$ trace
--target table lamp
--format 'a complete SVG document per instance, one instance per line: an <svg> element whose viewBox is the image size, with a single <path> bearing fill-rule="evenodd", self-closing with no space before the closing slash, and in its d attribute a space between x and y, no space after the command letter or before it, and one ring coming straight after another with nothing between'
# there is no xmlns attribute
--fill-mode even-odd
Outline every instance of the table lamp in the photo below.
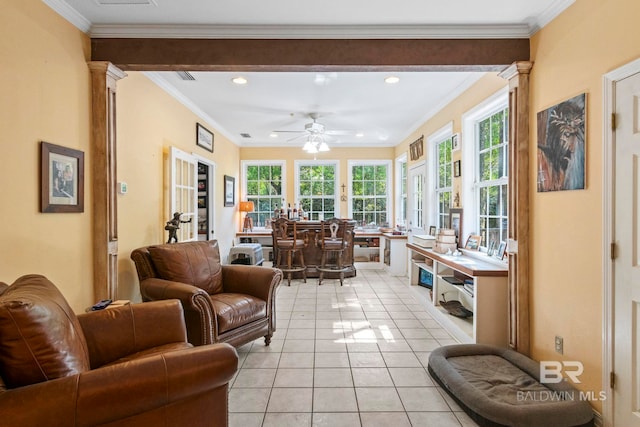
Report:
<svg viewBox="0 0 640 427"><path fill-rule="evenodd" d="M244 220L243 227L243 231L248 231L246 230L252 231L252 227L253 223L251 218L249 216L249 212L253 212L254 210L254 203L251 201L248 201L244 202L240 202L239 204L239 208L240 212L245 212L246 214Z"/></svg>

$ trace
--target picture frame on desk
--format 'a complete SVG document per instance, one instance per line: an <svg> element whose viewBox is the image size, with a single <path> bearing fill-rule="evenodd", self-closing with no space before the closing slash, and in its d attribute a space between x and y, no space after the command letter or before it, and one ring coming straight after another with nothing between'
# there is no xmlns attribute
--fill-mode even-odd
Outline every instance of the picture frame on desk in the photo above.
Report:
<svg viewBox="0 0 640 427"><path fill-rule="evenodd" d="M474 250L479 250L481 245L482 237L483 236L477 235L470 235L467 240L465 244L465 249Z"/></svg>
<svg viewBox="0 0 640 427"><path fill-rule="evenodd" d="M501 241L499 245L497 251L496 249L495 257L501 260L504 258L506 251L506 243L505 241Z"/></svg>
<svg viewBox="0 0 640 427"><path fill-rule="evenodd" d="M457 245L459 246L461 245L462 227L462 218L463 210L460 208L451 208L449 211L449 228L455 230Z"/></svg>

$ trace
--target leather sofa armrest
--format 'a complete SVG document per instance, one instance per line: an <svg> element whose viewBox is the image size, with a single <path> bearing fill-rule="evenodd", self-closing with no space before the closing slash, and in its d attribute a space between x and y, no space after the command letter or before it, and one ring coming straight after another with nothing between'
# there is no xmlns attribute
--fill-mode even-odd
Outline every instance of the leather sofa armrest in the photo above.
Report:
<svg viewBox="0 0 640 427"><path fill-rule="evenodd" d="M224 292L239 293L253 296L261 299L265 301L270 301L274 296L275 288L280 282L282 278L282 273L280 269L256 266L238 265L222 265L223 281Z"/></svg>
<svg viewBox="0 0 640 427"><path fill-rule="evenodd" d="M215 331L216 326L215 321L214 309L209 296L205 291L193 285L156 278L149 278L140 282L140 288L144 301L171 299L178 299L182 304L186 321L187 331L189 342L196 345L210 344L214 342L217 335Z"/></svg>
<svg viewBox="0 0 640 427"><path fill-rule="evenodd" d="M120 307L92 312L79 314L78 317L87 342L92 369L105 365L126 356L148 349L166 344L180 342L186 342L187 338L182 306L178 300L155 301L139 304L130 304Z"/></svg>
<svg viewBox="0 0 640 427"><path fill-rule="evenodd" d="M158 411L179 401L207 393L228 383L237 369L238 358L235 349L227 344L214 344L183 350L175 351L102 368L67 377L10 390L0 394L0 411L3 425L63 427L74 425L100 425L107 424L152 411Z"/></svg>

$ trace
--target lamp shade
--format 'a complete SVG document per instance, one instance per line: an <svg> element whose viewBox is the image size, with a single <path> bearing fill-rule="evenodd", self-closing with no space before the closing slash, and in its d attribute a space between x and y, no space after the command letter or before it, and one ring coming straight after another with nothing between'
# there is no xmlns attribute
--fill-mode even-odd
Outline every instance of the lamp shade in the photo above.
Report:
<svg viewBox="0 0 640 427"><path fill-rule="evenodd" d="M253 212L254 210L254 204L252 201L248 201L244 202L240 201L242 202L239 202L239 208L240 212Z"/></svg>

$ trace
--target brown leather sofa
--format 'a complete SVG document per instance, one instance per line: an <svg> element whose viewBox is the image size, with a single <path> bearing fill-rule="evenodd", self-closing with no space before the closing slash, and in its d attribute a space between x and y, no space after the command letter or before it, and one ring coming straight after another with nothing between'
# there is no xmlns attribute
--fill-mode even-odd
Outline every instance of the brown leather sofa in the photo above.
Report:
<svg viewBox="0 0 640 427"><path fill-rule="evenodd" d="M175 300L132 305L75 315L58 289L43 276L30 275L19 278L13 285L0 284L0 426L66 427L103 425L116 426L228 426L228 384L237 369L238 357L234 348L226 344L194 347L187 342L181 304Z"/></svg>
<svg viewBox="0 0 640 427"><path fill-rule="evenodd" d="M282 278L282 272L278 269L245 265L221 265L218 241L186 242L148 246L134 250L131 255L137 270L142 298L147 301L175 298L181 301L184 309L189 343L196 345L225 342L237 347L264 336L267 347L275 330L275 291Z"/></svg>

